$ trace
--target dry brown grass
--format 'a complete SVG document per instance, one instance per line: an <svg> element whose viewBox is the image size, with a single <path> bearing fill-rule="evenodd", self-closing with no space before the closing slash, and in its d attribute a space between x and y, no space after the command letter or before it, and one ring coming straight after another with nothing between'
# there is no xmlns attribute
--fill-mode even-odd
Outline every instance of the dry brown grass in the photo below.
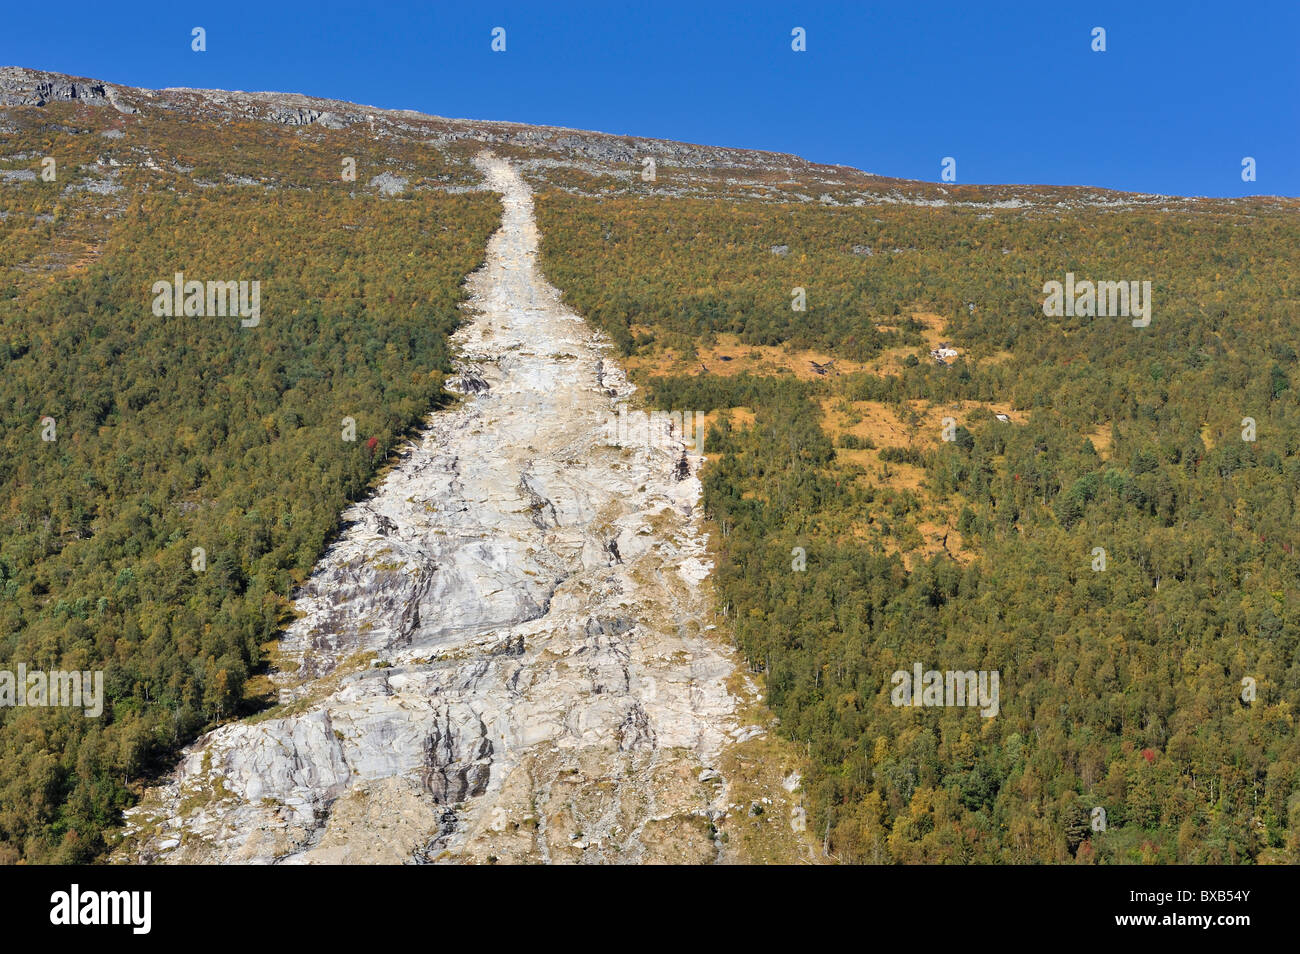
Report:
<svg viewBox="0 0 1300 954"><path fill-rule="evenodd" d="M1100 425L1088 436L1099 456L1104 461L1108 461L1111 457L1113 442L1113 434L1111 424L1107 422ZM1206 437L1204 428L1201 436Z"/></svg>
<svg viewBox="0 0 1300 954"><path fill-rule="evenodd" d="M911 317L923 326L922 335L924 342L924 349L919 349L914 344L884 350L875 358L863 366L867 370L880 376L899 375L903 372L903 361L910 355L916 355L924 360L928 360L923 353L918 356L918 349L926 352L937 348L940 342L946 340L946 324L943 318L937 314L924 312L913 312ZM882 332L899 332L899 325L894 323L882 323L876 325L876 329Z"/></svg>
<svg viewBox="0 0 1300 954"><path fill-rule="evenodd" d="M755 415L752 409L744 406L738 406L722 410L722 409L709 412L700 412L697 416L703 420L705 429L705 445L707 453L709 431L713 429L716 421L722 415L728 415L733 428L746 429L753 426L755 419Z"/></svg>
<svg viewBox="0 0 1300 954"><path fill-rule="evenodd" d="M761 376L792 374L801 381L832 378L838 374L861 370L866 366L861 363L839 359L824 351L792 348L788 346L760 346L745 344L735 335L719 335L714 346L698 348L698 357L670 348L665 348L651 355L638 355L623 360L632 379L647 375L691 375L710 374L727 377L745 373ZM812 367L812 362L824 364L834 361L834 368L825 376L817 374Z"/></svg>
<svg viewBox="0 0 1300 954"><path fill-rule="evenodd" d="M941 404L916 399L898 404L875 401L848 401L840 397L820 398L823 430L836 446L837 459L846 471L860 471L860 479L876 488L899 493L910 493L920 500L921 510L906 517L901 525L895 520L885 522L894 530L882 538L883 524L866 520L852 523L850 533L865 544L883 546L886 553L899 553L909 569L943 551L963 565L977 558L955 527L962 500L939 500L927 490L924 466L880 460L884 448L911 448L924 452L941 446L944 418L952 417L958 425L969 426L976 411L1006 414L1013 424L1026 424L1029 414L1004 402L965 401ZM667 348L625 360L629 375L635 380L654 375L749 374L764 376L790 374L801 380L833 381L838 374L863 371L880 375L901 374L905 357L918 353L917 345L890 349L865 364L835 358L826 352L781 346L746 346L734 335L720 335L714 344L694 354ZM934 349L949 339L944 318L936 313L917 311L911 315L923 328L924 350ZM748 427L754 424L753 408L740 407L728 409L733 426ZM873 449L840 448L837 442L846 433L874 443ZM1104 458L1111 444L1108 425L1091 437ZM813 371L812 361L823 365L833 360L835 367L825 376ZM998 362L1011 358L1003 351L983 360ZM705 415L706 427L712 427L721 411ZM898 324L877 324L881 331L898 331ZM761 491L749 490L743 497L761 496ZM649 329L633 328L635 334Z"/></svg>
<svg viewBox="0 0 1300 954"><path fill-rule="evenodd" d="M1028 418L1027 412L1013 408L1009 403L966 401L940 404L919 400L909 401L900 406L878 401L847 402L838 398L825 398L821 403L824 416L824 429L835 442L841 434L848 433L871 440L878 448L889 447L925 449L940 444L944 418L951 417L960 425L968 425L972 412L979 409L1006 414L1014 424L1024 424Z"/></svg>
<svg viewBox="0 0 1300 954"><path fill-rule="evenodd" d="M922 334L927 350L936 349L942 341L947 340L947 329L946 320L938 314L925 312L914 312L911 317L923 327Z"/></svg>
<svg viewBox="0 0 1300 954"><path fill-rule="evenodd" d="M847 433L870 440L876 448L856 450L836 447L837 458L844 464L861 466L865 480L877 487L914 493L922 502L922 513L908 518L911 530L905 531L907 540L888 535L882 542L886 553L900 553L908 569L944 551L961 564L969 564L977 557L954 527L961 500L938 500L927 490L925 469L913 464L882 461L879 453L885 448L913 448L923 452L940 446L944 417L951 417L960 425L967 425L976 410L1006 414L1015 425L1027 422L1028 415L1004 402L982 402L968 401L940 404L916 400L897 405L876 401L848 402L839 398L822 399L823 428L837 446L840 436ZM874 529L865 524L854 524L854 536L865 541L873 538Z"/></svg>
<svg viewBox="0 0 1300 954"><path fill-rule="evenodd" d="M903 558L909 568L918 559L923 562L936 554L946 551L954 560L963 565L967 565L975 560L975 554L964 548L964 539L955 526L955 520L951 519L945 523L937 523L926 520L918 521L916 526L925 543L919 550L914 550Z"/></svg>

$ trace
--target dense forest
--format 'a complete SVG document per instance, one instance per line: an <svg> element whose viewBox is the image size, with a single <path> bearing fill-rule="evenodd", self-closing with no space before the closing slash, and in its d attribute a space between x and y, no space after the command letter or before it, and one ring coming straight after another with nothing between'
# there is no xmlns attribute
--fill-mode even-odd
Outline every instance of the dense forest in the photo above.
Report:
<svg viewBox="0 0 1300 954"><path fill-rule="evenodd" d="M495 196L426 191L392 200L355 192L339 181L336 154L321 164L315 190L214 184L186 188L189 179L131 174L119 192L76 192L75 160L112 146L100 139L87 150L88 129L31 129L35 150L69 157L62 180L13 182L0 191L0 247L5 253L0 293L0 668L104 670L106 702L100 719L57 708L0 709L0 861L79 862L97 857L121 810L182 746L207 727L259 705L258 676L290 611L290 598L336 530L345 503L364 494L396 443L447 397L442 382L451 369L448 336L460 321L461 282L479 263L500 214ZM150 286L177 273L202 281L261 281L261 322L245 328L238 317L156 317ZM312 166L272 165L273 145L250 136L236 167L256 164L307 180ZM191 136L194 166L217 141L209 125ZM344 440L344 418L355 420L355 440Z"/></svg>
<svg viewBox="0 0 1300 954"><path fill-rule="evenodd" d="M588 162L532 165L546 274L576 309L608 333L652 407L710 413L703 478L721 622L807 760L803 794L815 838L843 862L1300 862L1300 585L1295 533L1300 461L1296 319L1300 311L1300 220L1293 204L1253 200L1089 205L1064 191L1047 204L994 203L976 187L919 190L924 202L855 202L852 183L832 188L834 204L776 201L816 187L771 170L760 202L725 169L662 170L658 186ZM456 192L478 178L465 161L481 144L452 138L437 148L368 130L213 120L168 107L143 118L66 102L6 111L0 166L0 668L105 670L106 709L99 719L52 708L0 708L0 861L75 862L99 858L123 807L201 731L263 705L274 641L291 613L290 597L330 540L346 502L365 493L404 434L441 401L463 277L478 265L500 210L492 196ZM1071 274L1091 280L1153 282L1152 323L1139 329L1122 317L1045 317L1043 285ZM893 706L890 674L914 666L1000 673L999 711ZM262 318L155 316L150 288L179 272L190 279L261 282ZM410 189L382 198L371 177L397 169ZM657 197L708 179L717 199ZM34 175L46 155L58 159L57 182ZM944 341L960 354L940 365L927 352ZM340 156L356 159L358 180L340 181Z"/></svg>
<svg viewBox="0 0 1300 954"><path fill-rule="evenodd" d="M1247 202L1208 204L1203 212L1113 209L1068 212L891 206L857 208L618 197L596 200L550 191L538 205L546 272L572 305L602 326L632 365L652 407L716 412L705 443L704 495L717 552L719 601L743 657L762 675L783 731L807 749L810 825L837 859L850 862L1300 862L1300 630L1296 522L1300 477L1295 324L1300 307L1300 220L1292 210ZM1152 280L1153 321L1143 329L1120 317L1045 317L1043 285L1068 273L1095 280ZM891 705L891 673L913 667L1000 672L1000 712L988 719L972 708L908 708ZM774 374L726 374L697 355L720 339L791 356ZM829 411L924 420L886 447L832 425ZM912 314L934 312L960 358L939 365L911 331ZM963 549L919 557L906 546L926 524L947 521ZM800 349L819 349L841 361L843 373L799 374ZM655 373L655 359L672 349L692 358ZM905 463L921 469L916 487L891 478ZM1019 411L1017 420L1001 421L986 406L998 401ZM939 416L960 415L951 440L940 439ZM807 311L792 309L793 288L805 288Z"/></svg>

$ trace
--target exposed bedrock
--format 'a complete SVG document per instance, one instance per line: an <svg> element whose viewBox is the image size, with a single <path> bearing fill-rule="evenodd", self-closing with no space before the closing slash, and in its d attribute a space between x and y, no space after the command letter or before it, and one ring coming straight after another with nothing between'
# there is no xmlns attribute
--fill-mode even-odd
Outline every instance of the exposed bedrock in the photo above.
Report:
<svg viewBox="0 0 1300 954"><path fill-rule="evenodd" d="M472 319L455 336L463 364L454 380L464 400L436 414L373 496L345 513L346 528L296 598L297 619L281 641L280 706L255 718L219 727L188 748L173 775L132 809L117 860L196 862L339 862L473 860L597 861L714 860L707 819L719 817L727 793L714 768L725 748L757 730L738 724L731 655L709 634L712 609L703 585L710 568L698 520L698 455L683 468L681 441L657 439L621 447L610 443L608 421L634 392L599 336L564 306L537 269L537 236L530 193L520 177L501 159L479 158L489 186L503 195L505 214L482 269L470 277Z"/></svg>

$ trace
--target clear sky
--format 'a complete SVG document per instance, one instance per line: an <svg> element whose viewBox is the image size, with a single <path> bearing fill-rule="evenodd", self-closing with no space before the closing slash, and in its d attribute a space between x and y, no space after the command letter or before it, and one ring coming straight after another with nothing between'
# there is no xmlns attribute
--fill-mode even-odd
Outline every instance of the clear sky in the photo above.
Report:
<svg viewBox="0 0 1300 954"><path fill-rule="evenodd" d="M47 69L132 85L289 91L455 117L509 120L784 152L891 176L938 181L944 156L956 159L957 182L1076 184L1187 195L1300 194L1300 0L1024 0L822 3L737 2L427 2L201 3L61 0L58 4L9 3L0 26L0 64ZM191 29L205 28L207 52L191 51ZM491 51L492 29L506 29L506 52ZM1242 159L1256 159L1257 181L1242 182ZM806 30L806 52L791 50L794 27ZM1092 51L1094 27L1106 29L1106 52Z"/></svg>

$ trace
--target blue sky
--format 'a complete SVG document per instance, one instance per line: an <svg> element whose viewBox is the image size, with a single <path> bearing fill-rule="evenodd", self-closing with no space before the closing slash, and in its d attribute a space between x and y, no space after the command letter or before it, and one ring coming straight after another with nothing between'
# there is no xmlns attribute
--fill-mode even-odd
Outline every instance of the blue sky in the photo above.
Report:
<svg viewBox="0 0 1300 954"><path fill-rule="evenodd" d="M540 123L721 145L784 151L881 174L938 181L943 156L957 159L957 182L1075 184L1189 195L1300 194L1300 0L1209 2L1190 0L792 3L616 2L450 3L90 3L68 0L57 5L12 4L0 34L0 64L43 68L132 85L290 91L449 116ZM1257 181L1242 182L1240 164L1246 155L1256 159ZM190 50L193 26L207 31L207 52ZM791 29L806 29L807 52L791 51ZM506 29L506 52L491 52L491 30ZM1092 29L1106 29L1106 52L1092 51Z"/></svg>

